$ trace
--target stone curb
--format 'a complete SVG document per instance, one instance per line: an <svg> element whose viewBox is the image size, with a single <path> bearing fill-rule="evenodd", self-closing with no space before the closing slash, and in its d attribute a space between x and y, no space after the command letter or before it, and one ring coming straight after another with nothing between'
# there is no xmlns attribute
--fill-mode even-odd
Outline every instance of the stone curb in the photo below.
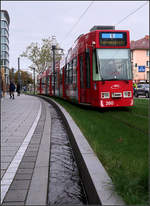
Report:
<svg viewBox="0 0 150 206"><path fill-rule="evenodd" d="M115 191L115 189L111 179L108 175L105 169L99 160L86 139L72 118L66 110L60 105L53 100L47 97L41 97L53 104L63 118L63 120L64 120L69 133L70 133L70 139L75 155L76 160L79 168L81 177L83 182L84 182L84 186L88 197L89 204L114 205L125 205L124 201L122 199Z"/></svg>

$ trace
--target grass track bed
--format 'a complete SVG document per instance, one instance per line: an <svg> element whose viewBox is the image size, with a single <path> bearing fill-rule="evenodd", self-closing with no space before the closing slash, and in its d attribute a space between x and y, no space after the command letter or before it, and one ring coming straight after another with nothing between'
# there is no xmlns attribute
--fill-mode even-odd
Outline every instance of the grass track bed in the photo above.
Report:
<svg viewBox="0 0 150 206"><path fill-rule="evenodd" d="M148 205L148 107L149 101L142 99L136 99L134 108L126 108L106 109L104 110L100 109L96 109L75 105L58 98L52 98L64 107L70 114L85 136L110 176L115 186L118 193L124 200L127 205Z"/></svg>

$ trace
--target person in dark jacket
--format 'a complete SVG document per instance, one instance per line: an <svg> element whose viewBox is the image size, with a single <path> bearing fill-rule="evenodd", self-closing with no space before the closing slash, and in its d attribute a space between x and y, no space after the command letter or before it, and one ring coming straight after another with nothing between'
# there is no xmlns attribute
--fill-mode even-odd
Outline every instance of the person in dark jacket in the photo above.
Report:
<svg viewBox="0 0 150 206"><path fill-rule="evenodd" d="M16 92L17 92L17 96L20 96L20 85L21 84L17 83L17 87Z"/></svg>
<svg viewBox="0 0 150 206"><path fill-rule="evenodd" d="M14 99L15 85L11 80L9 87L10 96L10 100L12 97Z"/></svg>

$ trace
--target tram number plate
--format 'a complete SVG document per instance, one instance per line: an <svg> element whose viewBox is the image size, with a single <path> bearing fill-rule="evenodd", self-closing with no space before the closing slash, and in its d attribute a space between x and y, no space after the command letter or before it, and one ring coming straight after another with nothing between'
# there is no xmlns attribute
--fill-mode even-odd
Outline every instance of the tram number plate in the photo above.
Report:
<svg viewBox="0 0 150 206"><path fill-rule="evenodd" d="M114 103L113 101L106 101L106 106L110 106L115 104Z"/></svg>

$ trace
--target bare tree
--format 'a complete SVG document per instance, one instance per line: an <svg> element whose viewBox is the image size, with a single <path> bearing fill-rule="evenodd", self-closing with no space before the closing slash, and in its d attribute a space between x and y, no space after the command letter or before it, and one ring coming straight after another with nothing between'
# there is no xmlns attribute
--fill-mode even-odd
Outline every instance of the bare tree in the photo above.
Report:
<svg viewBox="0 0 150 206"><path fill-rule="evenodd" d="M31 67L34 67L36 72L39 73L43 72L44 71L52 65L52 59L53 57L51 47L52 49L52 38L49 37L48 39L42 39L42 43L41 46L36 42L37 43L32 43L25 49L27 50L20 55L23 57L25 57L29 59L32 63ZM59 54L59 50L56 49L56 61L60 60L61 59L61 55ZM56 48L59 48L58 42L56 45Z"/></svg>

